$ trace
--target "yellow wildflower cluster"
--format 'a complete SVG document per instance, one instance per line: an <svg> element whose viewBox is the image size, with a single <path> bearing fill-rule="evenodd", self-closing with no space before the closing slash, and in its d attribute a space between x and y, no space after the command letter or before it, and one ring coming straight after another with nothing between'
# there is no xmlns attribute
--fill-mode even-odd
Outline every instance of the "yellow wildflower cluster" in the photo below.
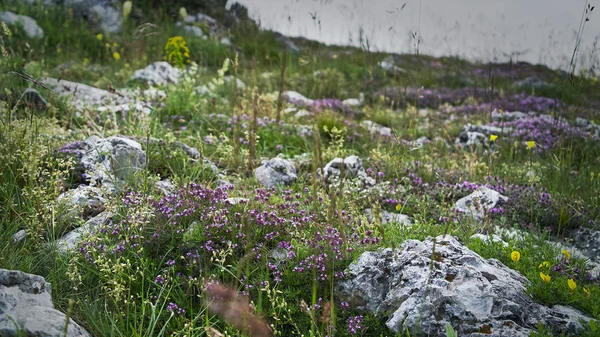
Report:
<svg viewBox="0 0 600 337"><path fill-rule="evenodd" d="M183 68L185 63L189 63L190 53L189 49L186 42L182 36L178 36L173 37L169 38L165 46L165 50L167 61L177 67Z"/></svg>

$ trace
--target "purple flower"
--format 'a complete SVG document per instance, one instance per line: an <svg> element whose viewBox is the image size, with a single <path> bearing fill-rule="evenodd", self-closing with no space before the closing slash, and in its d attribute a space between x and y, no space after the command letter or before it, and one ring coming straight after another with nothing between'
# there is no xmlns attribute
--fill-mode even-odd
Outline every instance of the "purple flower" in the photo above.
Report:
<svg viewBox="0 0 600 337"><path fill-rule="evenodd" d="M348 332L351 334L357 334L362 331L365 328L362 324L364 317L359 315L360 316L352 316L348 318Z"/></svg>

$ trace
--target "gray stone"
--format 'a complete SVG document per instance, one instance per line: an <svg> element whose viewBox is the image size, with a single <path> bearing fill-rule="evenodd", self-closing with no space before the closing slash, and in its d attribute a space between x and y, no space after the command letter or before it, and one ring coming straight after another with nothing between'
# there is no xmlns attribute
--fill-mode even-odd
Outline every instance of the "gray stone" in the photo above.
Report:
<svg viewBox="0 0 600 337"><path fill-rule="evenodd" d="M326 181L330 183L338 181L341 175L342 167L344 168L344 177L349 179L358 178L365 186L370 187L374 186L376 182L372 177L369 177L364 169L362 161L358 156L353 155L345 158L346 159L339 158L335 158L326 165L323 170ZM320 169L318 173L322 173Z"/></svg>
<svg viewBox="0 0 600 337"><path fill-rule="evenodd" d="M89 337L89 333L80 326L71 318L65 335L66 315L55 309L51 297L51 285L43 277L14 270L0 269L0 336L19 336L23 333L28 336L47 337L65 336L70 337Z"/></svg>
<svg viewBox="0 0 600 337"><path fill-rule="evenodd" d="M422 147L426 144L431 142L428 137L424 136L423 136L413 141L409 141L408 144L410 147L414 149L418 149Z"/></svg>
<svg viewBox="0 0 600 337"><path fill-rule="evenodd" d="M255 170L255 177L262 185L268 188L274 187L281 184L288 185L295 181L297 177L296 169L293 163L287 160L279 158L274 158L269 160Z"/></svg>
<svg viewBox="0 0 600 337"><path fill-rule="evenodd" d="M518 111L510 112L506 112L500 113L495 108L493 112L492 110L492 120L495 122L500 122L505 121L503 122L513 121L518 119L525 118L531 116L531 114L525 113Z"/></svg>
<svg viewBox="0 0 600 337"><path fill-rule="evenodd" d="M137 80L157 85L174 84L178 83L179 79L182 75L182 70L172 67L169 63L162 61L156 62L149 65L143 69L136 70L131 78L134 80Z"/></svg>
<svg viewBox="0 0 600 337"><path fill-rule="evenodd" d="M486 215L489 210L508 200L509 198L485 186L481 186L471 194L460 199L454 204L454 210L459 211L459 212L476 218L481 219Z"/></svg>
<svg viewBox="0 0 600 337"><path fill-rule="evenodd" d="M488 336L503 337L525 337L535 330L538 323L542 323L556 333L564 332L570 335L579 335L582 330L581 320L587 323L591 319L573 308L557 305L549 308L533 301L526 291L528 279L494 259L484 259L461 244L451 236L437 236L432 270L433 237L424 241L408 240L397 250L388 249L365 252L347 268L345 279L340 283L338 294L355 308L387 317L386 326L395 332L409 331L411 336L445 336L445 325L450 322L459 336L481 336L481 329L490 329Z"/></svg>
<svg viewBox="0 0 600 337"><path fill-rule="evenodd" d="M0 21L2 21L8 25L21 25L24 30L26 34L29 38L42 38L44 34L43 30L39 26L35 20L27 16L19 15L9 11L0 12Z"/></svg>
<svg viewBox="0 0 600 337"><path fill-rule="evenodd" d="M139 143L133 140L126 138L114 137L104 138L90 137L86 142L90 144L90 148L82 157L80 161L81 165L93 181L115 183L115 179L120 180L124 180L130 178L136 173L145 167L146 155Z"/></svg>
<svg viewBox="0 0 600 337"><path fill-rule="evenodd" d="M404 214L388 212L384 210L381 210L380 213L381 224L390 224L394 223L399 224L403 226L409 226L413 224L413 222L410 216ZM373 222L373 213L372 209L365 209L365 214L369 221Z"/></svg>
<svg viewBox="0 0 600 337"><path fill-rule="evenodd" d="M478 233L471 236L470 239L477 239L483 242L484 243L491 243L489 242L497 243L501 243L504 247L508 247L508 243L503 240L500 236L496 234L486 235L484 234Z"/></svg>
<svg viewBox="0 0 600 337"><path fill-rule="evenodd" d="M378 124L369 120L362 120L361 125L367 129L371 134L376 134L382 137L393 137L393 134L391 128Z"/></svg>
<svg viewBox="0 0 600 337"><path fill-rule="evenodd" d="M357 107L361 105L362 105L362 101L359 99L353 98L349 98L351 99L346 99L342 101L343 104L352 107Z"/></svg>
<svg viewBox="0 0 600 337"><path fill-rule="evenodd" d="M18 243L22 241L26 238L28 234L27 233L23 228L22 230L20 230L14 234L13 233L12 239L14 243Z"/></svg>
<svg viewBox="0 0 600 337"><path fill-rule="evenodd" d="M101 29L107 32L113 33L117 33L121 31L123 18L122 17L122 12L106 4L97 4L89 8L89 17L92 22Z"/></svg>
<svg viewBox="0 0 600 337"><path fill-rule="evenodd" d="M210 30L211 34L215 34L218 27L217 21L213 18L203 13L198 13L194 15L187 15L184 20L186 24L195 26L204 25Z"/></svg>
<svg viewBox="0 0 600 337"><path fill-rule="evenodd" d="M155 183L155 186L158 191L160 191L163 196L168 196L173 194L176 190L176 188L174 184L168 179L164 179L159 181Z"/></svg>
<svg viewBox="0 0 600 337"><path fill-rule="evenodd" d="M77 188L68 190L58 196L57 201L65 203L69 206L69 210L81 209L89 207L96 208L103 207L106 202L102 189L93 186L85 185L79 185Z"/></svg>
<svg viewBox="0 0 600 337"><path fill-rule="evenodd" d="M23 96L23 98L25 102L39 109L45 109L48 107L48 103L41 95L38 91L32 88L28 88L24 91Z"/></svg>
<svg viewBox="0 0 600 337"><path fill-rule="evenodd" d="M531 76L513 83L513 87L520 89L529 89L533 88L536 89L547 88L551 88L555 87L555 85L542 80L534 76Z"/></svg>
<svg viewBox="0 0 600 337"><path fill-rule="evenodd" d="M227 37L223 37L220 39L220 43L223 45L227 46L231 46L232 44L229 38Z"/></svg>
<svg viewBox="0 0 600 337"><path fill-rule="evenodd" d="M582 252L585 256L594 261L600 263L600 231L587 228L583 227L579 227L572 235L573 241L573 245Z"/></svg>
<svg viewBox="0 0 600 337"><path fill-rule="evenodd" d="M297 105L301 105L305 106L313 104L314 100L306 98L306 97L299 93L295 91L286 91L284 92L283 93L283 98L289 102Z"/></svg>
<svg viewBox="0 0 600 337"><path fill-rule="evenodd" d="M406 73L406 70L400 67L395 64L396 63L395 59L392 54L377 64L384 70L388 72L395 73Z"/></svg>
<svg viewBox="0 0 600 337"><path fill-rule="evenodd" d="M71 251L77 247L77 246L86 235L90 235L94 234L98 227L107 223L113 215L111 212L105 211L90 219L83 225L69 232L56 241L56 245L59 252L63 253Z"/></svg>
<svg viewBox="0 0 600 337"><path fill-rule="evenodd" d="M475 147L481 145L485 147L489 146L489 138L484 134L480 132L472 132L463 130L455 141L455 144L462 147Z"/></svg>
<svg viewBox="0 0 600 337"><path fill-rule="evenodd" d="M236 205L242 203L246 203L250 200L249 199L241 197L230 197L225 200L225 203L229 203L231 205Z"/></svg>
<svg viewBox="0 0 600 337"><path fill-rule="evenodd" d="M293 116L298 119L305 117L307 117L311 116L311 113L308 111L304 109L301 109Z"/></svg>

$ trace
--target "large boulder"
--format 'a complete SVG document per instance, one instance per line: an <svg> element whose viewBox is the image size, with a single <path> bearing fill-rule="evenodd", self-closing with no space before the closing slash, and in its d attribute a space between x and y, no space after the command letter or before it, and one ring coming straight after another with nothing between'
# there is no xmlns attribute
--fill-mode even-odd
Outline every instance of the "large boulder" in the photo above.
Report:
<svg viewBox="0 0 600 337"><path fill-rule="evenodd" d="M87 151L83 155L80 160L80 165L85 169L86 173L92 181L106 182L114 184L118 180L124 180L130 178L136 173L145 167L146 155L139 143L128 138L112 136L114 137L102 138L93 136L84 141L89 146Z"/></svg>
<svg viewBox="0 0 600 337"><path fill-rule="evenodd" d="M566 333L571 336L581 334L582 328L581 319L586 325L590 318L570 307L556 305L550 308L537 303L525 292L528 279L494 259L486 260L460 243L452 236L437 236L433 255L434 238L428 238L424 241L408 240L397 250L388 249L365 252L347 268L345 280L339 284L339 295L359 310L365 310L388 318L386 325L394 332L410 331L410 336L445 336L445 325L450 323L460 336L466 336L525 337L535 330L537 324L541 323L556 333Z"/></svg>
<svg viewBox="0 0 600 337"><path fill-rule="evenodd" d="M471 194L460 199L454 204L454 209L461 213L480 219L481 219L486 215L489 210L508 200L508 197L504 196L498 192L484 186L481 186Z"/></svg>
<svg viewBox="0 0 600 337"><path fill-rule="evenodd" d="M39 26L35 20L27 16L19 15L9 11L0 12L0 21L2 21L8 25L20 25L23 29L26 35L30 38L42 38L44 34L43 30Z"/></svg>
<svg viewBox="0 0 600 337"><path fill-rule="evenodd" d="M264 186L268 188L274 187L278 185L288 185L295 181L297 177L296 169L293 163L287 160L280 158L272 158L256 169L255 174L256 179Z"/></svg>
<svg viewBox="0 0 600 337"><path fill-rule="evenodd" d="M0 336L22 336L24 332L25 336L48 337L64 336L71 337L89 337L89 333L70 318L67 330L65 335L65 323L67 322L65 314L55 309L51 297L51 286L43 277L13 270L0 269Z"/></svg>

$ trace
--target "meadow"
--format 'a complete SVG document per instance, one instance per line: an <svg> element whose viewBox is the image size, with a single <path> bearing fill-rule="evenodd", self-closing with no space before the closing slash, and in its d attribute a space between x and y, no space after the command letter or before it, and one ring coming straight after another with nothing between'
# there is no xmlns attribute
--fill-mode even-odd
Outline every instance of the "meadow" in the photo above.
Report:
<svg viewBox="0 0 600 337"><path fill-rule="evenodd" d="M495 326L469 331L459 319L440 330L423 331L418 324L389 325L390 312L366 310L345 286L353 274L348 267L365 253L387 248L410 251L408 243L449 235L484 260L492 259L523 277L524 295L543 307L569 306L590 319L575 332L524 318L511 318L531 336L600 336L600 85L596 76L581 68L566 72L521 62L477 63L452 57L436 58L418 54L389 55L370 51L367 39L361 48L330 46L263 30L238 7L194 7L194 1L175 6L140 0L115 6L123 18L120 30L112 33L67 7L17 1L0 3L0 10L34 18L44 35L35 35L22 24L10 25L0 16L0 255L0 268L39 275L51 284L53 306L94 336L493 336ZM505 196L492 207L476 204L466 211L457 210L457 202L485 188ZM95 224L66 246L64 236L91 223ZM190 20L198 11L207 10L214 20ZM443 263L434 242L430 266ZM108 170L91 169L90 162L106 164ZM109 154L93 147L101 142Z"/></svg>

